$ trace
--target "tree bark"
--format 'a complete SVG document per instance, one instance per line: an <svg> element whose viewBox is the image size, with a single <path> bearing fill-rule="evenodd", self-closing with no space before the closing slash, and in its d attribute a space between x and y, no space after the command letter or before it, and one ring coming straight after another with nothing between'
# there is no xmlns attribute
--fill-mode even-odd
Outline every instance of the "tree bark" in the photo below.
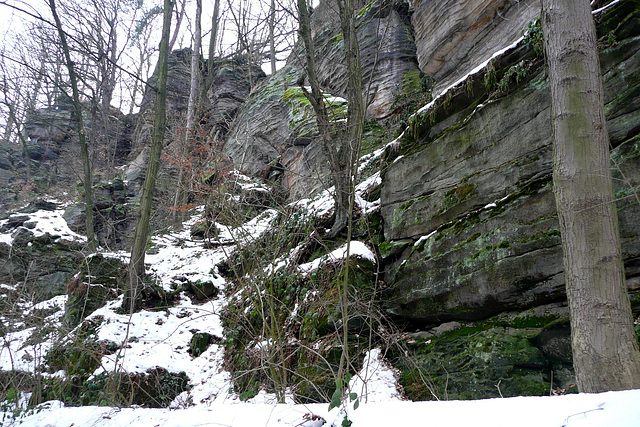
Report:
<svg viewBox="0 0 640 427"><path fill-rule="evenodd" d="M310 19L306 0L298 0L299 32L305 46L306 71L311 89L311 94L304 87L304 82L300 82L300 87L316 112L316 120L324 151L327 155L335 189L334 199L335 203L335 209L333 223L327 237L331 238L335 237L346 228L349 217L349 197L351 189L353 166L354 147L351 140L352 135L349 120L355 117L349 105L347 126L348 128L347 135L336 132L332 129L316 70L315 53L315 48L311 34ZM347 39L351 35L345 35L345 56L354 55L357 51L351 51L352 43ZM356 63L348 64L354 58L347 58L348 67L357 67ZM349 75L349 88L354 83ZM348 92L351 96L351 88Z"/></svg>
<svg viewBox="0 0 640 427"><path fill-rule="evenodd" d="M269 30L269 38L270 54L271 76L275 75L276 71L276 59L275 32L275 22L276 8L276 4L275 0L271 0L270 9L270 13L268 22Z"/></svg>
<svg viewBox="0 0 640 427"><path fill-rule="evenodd" d="M202 0L196 0L196 13L195 24L194 45L191 58L190 94L188 103L185 142L186 147L195 126L195 117L198 92L200 80L200 58L201 34Z"/></svg>
<svg viewBox="0 0 640 427"><path fill-rule="evenodd" d="M220 0L215 0L214 5L214 9L212 17L212 26L208 52L207 75L202 93L202 100L206 99L207 94L213 82L215 62L214 60L219 24L219 14Z"/></svg>
<svg viewBox="0 0 640 427"><path fill-rule="evenodd" d="M347 132L346 139L338 149L338 155L340 163L343 167L341 180L345 181L335 188L337 193L336 220L332 229L332 234L337 234L340 228L344 228L343 221L346 225L352 215L354 191L354 184L356 165L362 143L362 137L364 128L365 114L364 102L362 97L363 89L361 61L354 14L355 10L354 0L338 0L339 10L345 50L344 54L348 73L347 96L348 105L347 118ZM338 223L338 215L342 216Z"/></svg>
<svg viewBox="0 0 640 427"><path fill-rule="evenodd" d="M72 101L74 109L76 126L81 152L84 176L83 183L84 189L85 211L85 223L88 242L88 249L93 252L96 247L94 228L91 164L89 160L89 156L84 127L82 107L79 97L79 93L74 64L70 55L70 51L62 24L57 12L55 0L49 0L49 6L55 22L67 68L72 89Z"/></svg>
<svg viewBox="0 0 640 427"><path fill-rule="evenodd" d="M187 155L191 150L191 143L194 137L196 109L199 103L198 98L200 95L200 83L201 79L200 70L201 25L202 9L202 0L196 0L196 10L195 25L193 49L191 57L190 72L190 93L188 103L185 134L182 147L180 147L181 155ZM181 202L185 197L185 193L183 190L183 182L185 181L183 165L179 165L179 170L177 182L176 191L174 198L174 206L173 217L174 221L178 221L182 218L178 213L178 208Z"/></svg>
<svg viewBox="0 0 640 427"><path fill-rule="evenodd" d="M610 169L609 143L604 114L602 87L595 28L588 0L543 0L543 26L545 47L550 77L554 138L554 164L553 179L564 253L565 281L571 316L573 358L578 387L581 392L596 392L640 388L640 357L625 280L618 230L617 215Z"/></svg>
<svg viewBox="0 0 640 427"><path fill-rule="evenodd" d="M186 8L186 0L183 0L181 4L182 6L180 12L176 11L176 25L175 29L168 46L168 52L172 52L177 40L179 33L182 21L184 17ZM176 4L177 0L172 0L172 8Z"/></svg>
<svg viewBox="0 0 640 427"><path fill-rule="evenodd" d="M172 10L174 2L170 0L164 0L163 25L158 64L158 76L154 109L154 121L150 154L140 205L139 217L136 225L130 261L127 288L125 292L122 309L132 314L139 306L141 299L140 289L145 270L144 265L146 245L149 234L149 226L152 202L163 144L166 125L166 102L167 92L166 87L168 71L169 37L170 33Z"/></svg>

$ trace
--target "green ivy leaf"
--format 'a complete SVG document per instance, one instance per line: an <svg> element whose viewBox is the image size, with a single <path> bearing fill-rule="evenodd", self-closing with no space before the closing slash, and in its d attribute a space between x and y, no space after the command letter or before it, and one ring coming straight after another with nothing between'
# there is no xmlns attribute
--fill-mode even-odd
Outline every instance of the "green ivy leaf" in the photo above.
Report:
<svg viewBox="0 0 640 427"><path fill-rule="evenodd" d="M342 390L338 387L333 393L331 399L330 405L328 410L330 411L334 408L339 407L341 403L342 394Z"/></svg>

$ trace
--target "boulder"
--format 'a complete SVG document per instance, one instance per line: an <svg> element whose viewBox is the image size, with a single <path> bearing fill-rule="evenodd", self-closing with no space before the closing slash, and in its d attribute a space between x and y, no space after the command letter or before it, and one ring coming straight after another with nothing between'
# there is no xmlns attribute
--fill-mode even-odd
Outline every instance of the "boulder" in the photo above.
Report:
<svg viewBox="0 0 640 427"><path fill-rule="evenodd" d="M120 259L94 254L86 259L82 266L81 271L72 276L66 283L66 291L68 298L65 308L64 324L71 329L81 323L83 319L99 308L103 307L107 301L115 299L124 285L124 280L128 266Z"/></svg>
<svg viewBox="0 0 640 427"><path fill-rule="evenodd" d="M295 83L301 71L290 65L281 70L254 90L251 97L242 107L224 145L224 152L232 161L235 167L247 175L267 178L275 171L282 172L281 177L284 187L292 198L316 191L321 187L318 177L328 176L323 150L317 140L317 130L312 122L311 106L305 105L304 96L285 96L285 92L290 94L296 91Z"/></svg>
<svg viewBox="0 0 640 427"><path fill-rule="evenodd" d="M0 244L0 282L7 283L26 282L27 290L33 293L36 302L43 301L65 293L65 285L82 261L81 244L69 242L48 234L37 236L23 225L18 225L11 232L12 242L11 246L4 243Z"/></svg>
<svg viewBox="0 0 640 427"><path fill-rule="evenodd" d="M215 343L219 343L221 340L220 338L206 332L195 332L192 337L190 341L189 348L189 353L194 357L198 357L208 349L210 345Z"/></svg>
<svg viewBox="0 0 640 427"><path fill-rule="evenodd" d="M412 340L405 355L398 354L390 359L393 365L401 370L400 381L408 398L412 400L458 400L548 394L550 388L549 363L542 352L531 343L530 339L537 334L537 330L532 328L519 329L496 327L486 329L472 326L438 338Z"/></svg>
<svg viewBox="0 0 640 427"><path fill-rule="evenodd" d="M139 181L134 181L130 184L126 184L119 177L112 180L95 184L93 188L94 212L94 231L100 246L116 249L124 249L129 247L136 219L131 213L135 211L135 199L136 193L132 190ZM77 233L82 234L86 233L85 202L79 202L68 205L65 209L63 216L70 229Z"/></svg>

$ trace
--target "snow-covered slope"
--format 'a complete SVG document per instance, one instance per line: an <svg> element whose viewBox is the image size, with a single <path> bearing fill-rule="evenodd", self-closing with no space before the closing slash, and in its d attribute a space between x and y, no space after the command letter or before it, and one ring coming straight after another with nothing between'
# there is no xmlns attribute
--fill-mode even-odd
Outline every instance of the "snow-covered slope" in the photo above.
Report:
<svg viewBox="0 0 640 427"><path fill-rule="evenodd" d="M60 401L50 401L28 411L16 411L17 407L5 407L0 415L3 425L42 426L122 426L134 423L138 426L172 426L213 425L236 426L340 426L346 415L354 427L394 425L477 426L603 426L636 427L640 421L640 390L596 395L574 395L539 398L526 397L477 401L441 402L404 402L397 388L395 372L383 360L378 350L369 351L361 372L351 380L351 390L358 394L359 407L355 409L352 401L330 411L328 404L285 404L275 404L275 396L262 392L248 401L241 401L233 391L231 375L223 369L223 347L214 343L197 358L188 353L189 342L194 333L200 331L219 337L224 334L219 315L224 303L222 296L205 303L194 302L183 294L175 305L160 311L143 310L129 316L116 313L121 300L117 299L91 314L88 319L99 325L96 332L99 341L107 340L120 345L121 351L104 356L94 376L117 369L132 373L160 366L170 372L186 372L192 387L178 396L167 409L96 407L65 407ZM150 270L168 291L178 278L185 276L211 282L222 290L226 284L214 267L231 252L230 242L259 237L275 214L261 215L262 221L255 220L240 229L229 229L219 237L228 244L211 249L190 237L189 230L198 217L186 222L182 230L154 238L156 252L148 258ZM5 335L0 354L1 369L36 370L54 340L62 338L53 334L41 344L30 344L29 339L35 330L17 326L18 331ZM51 325L60 321L66 297L62 296L33 306L23 303L25 315L36 309L58 309L46 319ZM353 255L366 258L374 257L361 242L352 242ZM342 247L323 260L330 263L345 253ZM34 214L32 218L36 222L48 221L53 217ZM127 258L123 253L103 253L107 256ZM318 268L314 265L301 267L305 269ZM317 199L313 205L322 205Z"/></svg>
<svg viewBox="0 0 640 427"><path fill-rule="evenodd" d="M393 401L362 404L358 409L349 411L348 416L352 427L393 426L490 427L637 427L640 422L640 390L587 395L572 395L552 397L522 397L473 401L411 402ZM94 407L65 408L55 401L16 421L15 425L39 427L44 426L122 426L133 425L141 427L204 426L263 427L300 427L341 426L345 415L336 408L329 413L327 404L293 405L277 405L244 403L240 404L217 403L210 406L196 406L182 410L160 409Z"/></svg>

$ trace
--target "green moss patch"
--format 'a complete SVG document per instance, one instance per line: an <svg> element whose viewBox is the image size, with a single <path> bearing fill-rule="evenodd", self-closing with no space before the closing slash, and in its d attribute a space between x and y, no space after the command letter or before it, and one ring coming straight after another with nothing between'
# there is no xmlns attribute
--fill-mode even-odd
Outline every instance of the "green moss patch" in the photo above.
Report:
<svg viewBox="0 0 640 427"><path fill-rule="evenodd" d="M420 340L409 346L409 356L400 356L392 362L402 371L400 382L411 400L433 400L435 395L442 399L473 399L527 395L548 395L550 384L547 372L548 362L540 351L529 341L533 333L529 330L493 328L478 331L477 328L463 328L440 338L426 341ZM428 380L425 385L424 378Z"/></svg>

